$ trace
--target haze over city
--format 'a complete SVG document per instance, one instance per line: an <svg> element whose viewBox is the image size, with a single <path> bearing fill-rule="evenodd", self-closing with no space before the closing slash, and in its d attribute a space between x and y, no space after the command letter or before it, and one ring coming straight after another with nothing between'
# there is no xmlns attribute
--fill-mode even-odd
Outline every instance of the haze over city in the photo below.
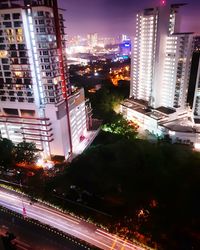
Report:
<svg viewBox="0 0 200 250"><path fill-rule="evenodd" d="M119 0L69 0L59 0L62 7L67 10L64 15L65 15L67 27L66 31L70 35L78 35L76 34L84 35L91 32L97 32L103 35L117 35L123 33L127 34L130 36L134 35L135 31L135 17L137 12L142 9L155 6L158 6L162 2L159 0L145 0L137 1L127 0L125 1ZM174 0L168 0L167 3L188 3L188 6L183 8L181 11L182 17L182 21L181 30L184 31L191 30L197 32L199 31L200 23L200 17L199 13L200 5L200 0L190 0L186 1Z"/></svg>

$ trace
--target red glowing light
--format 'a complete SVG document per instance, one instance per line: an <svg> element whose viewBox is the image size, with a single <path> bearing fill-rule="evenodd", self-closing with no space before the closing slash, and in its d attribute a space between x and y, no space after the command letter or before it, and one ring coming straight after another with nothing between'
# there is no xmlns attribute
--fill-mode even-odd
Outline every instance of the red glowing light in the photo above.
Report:
<svg viewBox="0 0 200 250"><path fill-rule="evenodd" d="M162 0L162 5L165 5L166 1L164 0Z"/></svg>
<svg viewBox="0 0 200 250"><path fill-rule="evenodd" d="M26 209L23 205L23 217L25 218L27 214L26 213Z"/></svg>

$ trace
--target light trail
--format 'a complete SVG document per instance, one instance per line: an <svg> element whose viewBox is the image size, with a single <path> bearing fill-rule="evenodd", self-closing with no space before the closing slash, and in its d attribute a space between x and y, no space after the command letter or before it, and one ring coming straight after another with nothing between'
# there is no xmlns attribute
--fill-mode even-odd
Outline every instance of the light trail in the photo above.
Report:
<svg viewBox="0 0 200 250"><path fill-rule="evenodd" d="M124 240L115 235L110 234L112 233L107 233L107 232L100 229L97 229L96 233L100 235L102 235L107 238L112 240L116 238L117 240L118 241L122 243L123 245L125 242L126 246L127 247L133 249L139 250L143 249L145 249L137 246L135 246L127 241L128 240Z"/></svg>
<svg viewBox="0 0 200 250"><path fill-rule="evenodd" d="M55 210L53 210L50 208L46 206L45 208L43 207L38 203L37 202L37 207L38 207L45 212L48 210L48 212L52 214L53 216L56 213L58 217L63 218L63 216L68 220L72 222L72 223L79 224L80 220L77 219L73 217L69 218L70 217L65 214ZM11 195L7 193L6 194L8 198L9 199L15 201L16 201L16 197L14 197ZM29 201L23 201L23 202L26 206L28 205L29 207L30 203ZM2 196L1 192L0 194L0 198ZM30 205L33 206L35 205Z"/></svg>
<svg viewBox="0 0 200 250"><path fill-rule="evenodd" d="M116 244L117 240L118 239L115 239L112 246L111 246L110 250L113 250Z"/></svg>
<svg viewBox="0 0 200 250"><path fill-rule="evenodd" d="M23 199L23 203L26 208L26 218L31 218L41 222L54 228L58 229L63 232L78 238L102 249L109 250L144 250L150 248L143 247L126 240L124 240L116 235L113 235L97 227L93 224L83 221L74 217L70 215L59 211L41 203L35 203L31 206L28 197L24 195ZM7 192L3 189L0 188L0 205L18 213L23 214L22 204L21 203L20 194L13 192L14 191Z"/></svg>

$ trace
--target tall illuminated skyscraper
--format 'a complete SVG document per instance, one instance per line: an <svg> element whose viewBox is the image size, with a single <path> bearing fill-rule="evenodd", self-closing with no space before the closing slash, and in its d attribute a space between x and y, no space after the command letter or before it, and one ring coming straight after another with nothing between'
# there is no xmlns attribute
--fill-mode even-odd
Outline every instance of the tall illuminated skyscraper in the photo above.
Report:
<svg viewBox="0 0 200 250"><path fill-rule="evenodd" d="M192 33L179 33L179 22L180 22L178 10L183 4L174 4L169 6L163 1L162 5L156 8L145 9L137 15L136 22L136 36L134 42L134 49L132 57L132 79L130 91L130 96L136 99L141 99L147 102L150 107L157 108L161 106L171 108L185 108L186 104L187 93L190 70L190 63L192 55L192 45L193 37Z"/></svg>
<svg viewBox="0 0 200 250"><path fill-rule="evenodd" d="M58 155L62 155L67 158L73 153L74 139L83 135L86 128L86 122L84 93L81 91L72 94L68 81L67 65L66 62L64 21L63 16L58 9L57 0L26 0L22 1L6 0L0 1L0 127L1 137L6 137L17 143L23 140L30 142L35 142L38 148L43 152L45 156ZM74 120L82 121L79 128L75 129ZM79 114L79 118L75 117ZM74 110L79 110L79 113Z"/></svg>

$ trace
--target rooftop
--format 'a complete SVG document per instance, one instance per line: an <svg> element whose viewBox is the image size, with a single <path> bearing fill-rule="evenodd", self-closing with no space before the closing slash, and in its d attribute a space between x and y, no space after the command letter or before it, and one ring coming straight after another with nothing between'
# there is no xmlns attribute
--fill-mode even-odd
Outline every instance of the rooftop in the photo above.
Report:
<svg viewBox="0 0 200 250"><path fill-rule="evenodd" d="M165 118L169 117L165 114L156 110L151 110L153 111L148 114L148 115L153 118L157 120L167 119Z"/></svg>
<svg viewBox="0 0 200 250"><path fill-rule="evenodd" d="M122 104L124 106L131 109L143 114L144 114L157 120L165 119L169 116L167 115L175 112L174 110L163 107L161 107L157 109L153 109L149 107L148 106L148 102L141 100L139 100L131 98L130 99L126 99Z"/></svg>
<svg viewBox="0 0 200 250"><path fill-rule="evenodd" d="M138 112L145 114L149 112L151 112L151 108L150 110L146 105L143 104L145 103L141 104L143 103L139 100L137 100L130 98L131 99L126 99L122 104L122 105L127 107L128 108L135 110Z"/></svg>
<svg viewBox="0 0 200 250"><path fill-rule="evenodd" d="M175 120L170 122L166 122L163 126L173 131L177 132L194 133L196 132L196 128L194 127L192 121L187 117L183 117L185 118L177 119Z"/></svg>
<svg viewBox="0 0 200 250"><path fill-rule="evenodd" d="M177 112L173 109L162 106L156 109L156 110L163 113L168 115Z"/></svg>

